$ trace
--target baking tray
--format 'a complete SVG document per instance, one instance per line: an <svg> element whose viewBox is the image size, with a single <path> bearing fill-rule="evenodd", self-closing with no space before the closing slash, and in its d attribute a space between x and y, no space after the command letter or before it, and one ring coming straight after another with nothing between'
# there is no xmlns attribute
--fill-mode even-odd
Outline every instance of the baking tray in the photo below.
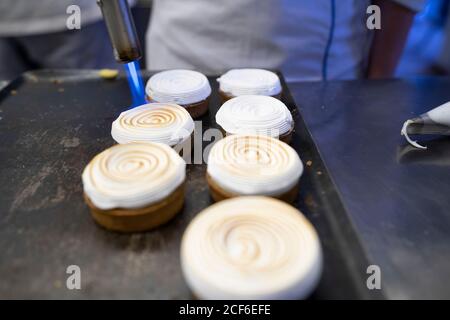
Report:
<svg viewBox="0 0 450 320"><path fill-rule="evenodd" d="M88 299L92 298L191 299L192 295L182 277L179 255L180 240L185 228L194 216L212 203L205 178L206 165L188 165L186 202L183 211L170 223L151 232L127 235L106 231L94 223L82 198L81 172L92 157L115 143L110 135L111 122L131 104L127 81L123 73L115 80L102 80L94 70L78 71L58 71L45 70L23 74L0 92L0 298L25 298ZM281 74L283 87L283 100L292 112L295 124L292 146L297 150L305 164L305 172L300 181L301 190L295 204L315 226L319 234L324 252L324 271L320 284L311 299L362 299L383 298L382 292L368 290L366 284L366 268L370 264L363 247L348 218L337 191ZM201 118L203 131L216 126L214 116L219 106L216 77L209 77L213 89L209 113ZM67 268L72 265L80 266L81 273L81 290L70 290L66 288ZM151 73L144 73L144 80L148 79Z"/></svg>

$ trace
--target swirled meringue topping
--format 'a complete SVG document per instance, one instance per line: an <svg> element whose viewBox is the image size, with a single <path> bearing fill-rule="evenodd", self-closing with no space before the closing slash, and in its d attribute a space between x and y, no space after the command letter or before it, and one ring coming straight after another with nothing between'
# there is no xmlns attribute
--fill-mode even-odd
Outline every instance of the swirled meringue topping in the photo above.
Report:
<svg viewBox="0 0 450 320"><path fill-rule="evenodd" d="M297 209L281 201L266 197L239 197L216 203L199 213L192 221L184 233L181 246L181 260L183 273L189 286L200 299L295 299L307 297L315 287L320 277L322 268L322 252L318 237L313 227Z"/></svg>
<svg viewBox="0 0 450 320"><path fill-rule="evenodd" d="M166 145L158 143L132 143L121 145L116 145L105 150L93 158L83 171L82 178L85 193L96 207L105 210L116 208L123 208L128 209L145 207L170 195L185 179L185 173L186 163L173 149Z"/></svg>
<svg viewBox="0 0 450 320"><path fill-rule="evenodd" d="M262 134L274 137L277 137L290 131L293 126L293 119L290 112L284 103L279 100L268 96L246 95L233 98L223 104L216 114L216 121L227 133L234 134Z"/></svg>
<svg viewBox="0 0 450 320"><path fill-rule="evenodd" d="M140 106L121 113L119 117L113 122L112 127L111 134L114 140L121 144L133 142L158 142L173 146L182 142L188 138L194 130L195 125L192 118L185 108L175 104L161 103L152 103Z"/></svg>
<svg viewBox="0 0 450 320"><path fill-rule="evenodd" d="M227 72L216 80L220 83L220 90L232 96L249 95L259 95L274 96L279 94L282 89L279 78L276 74L270 71L261 69L234 69Z"/></svg>
<svg viewBox="0 0 450 320"><path fill-rule="evenodd" d="M153 102L174 103L183 105L190 104L202 101L209 97L211 93L211 88L208 80L206 76L196 71L188 70L168 70L153 75L148 81L146 87L146 94Z"/></svg>
<svg viewBox="0 0 450 320"><path fill-rule="evenodd" d="M223 189L230 192L243 195L278 195L288 191L294 187L298 182L303 170L303 165L297 152L287 144L277 139L261 135L231 135L217 142L211 149L208 159L207 172L217 185Z"/></svg>

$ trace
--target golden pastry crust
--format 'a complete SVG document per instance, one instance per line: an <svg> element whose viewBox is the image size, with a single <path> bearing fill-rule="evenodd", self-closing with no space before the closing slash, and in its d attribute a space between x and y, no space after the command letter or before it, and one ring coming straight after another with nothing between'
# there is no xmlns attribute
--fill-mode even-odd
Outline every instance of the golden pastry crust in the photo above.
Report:
<svg viewBox="0 0 450 320"><path fill-rule="evenodd" d="M236 197L243 196L242 194L233 193L225 190L218 186L218 185L210 175L206 173L206 178L209 188L212 199L216 202ZM287 191L278 195L269 196L278 199L291 204L296 200L299 189L297 183L294 187Z"/></svg>
<svg viewBox="0 0 450 320"><path fill-rule="evenodd" d="M166 223L172 219L183 207L185 194L185 181L167 197L157 202L142 208L133 209L117 208L107 210L103 210L96 207L85 193L84 194L85 201L89 207L94 220L100 225L109 230L121 232L140 232L150 230Z"/></svg>
<svg viewBox="0 0 450 320"><path fill-rule="evenodd" d="M290 130L287 132L283 134L278 137L273 137L278 139L280 139L279 140L288 144L290 144L292 140L292 138L294 131L294 124L293 124ZM224 136L228 136L233 134L227 132L222 128L220 126L220 130Z"/></svg>
<svg viewBox="0 0 450 320"><path fill-rule="evenodd" d="M200 117L207 113L209 104L209 98L208 98L204 100L196 103L191 104L183 105L189 113L193 119L199 118Z"/></svg>
<svg viewBox="0 0 450 320"><path fill-rule="evenodd" d="M193 119L199 118L200 117L207 113L207 112L209 108L209 102L210 98L209 97L204 100L195 103L187 104L178 104L181 106L185 108L189 113ZM150 103L154 103L158 101L153 100L150 96L146 95L146 101Z"/></svg>
<svg viewBox="0 0 450 320"><path fill-rule="evenodd" d="M293 124L290 130L287 132L283 134L278 137L279 140L288 144L290 144L291 143L294 130L294 124Z"/></svg>
<svg viewBox="0 0 450 320"><path fill-rule="evenodd" d="M221 104L222 104L231 99L235 97L235 96L229 94L224 92L220 89L218 90L221 102ZM282 90L279 94L271 96L279 100L281 100L282 94Z"/></svg>

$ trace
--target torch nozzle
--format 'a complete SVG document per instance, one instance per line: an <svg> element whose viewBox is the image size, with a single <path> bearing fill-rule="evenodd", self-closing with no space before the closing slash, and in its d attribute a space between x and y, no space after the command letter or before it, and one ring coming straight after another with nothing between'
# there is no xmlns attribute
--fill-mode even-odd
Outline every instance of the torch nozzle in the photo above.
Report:
<svg viewBox="0 0 450 320"><path fill-rule="evenodd" d="M127 0L96 0L101 9L112 45L114 50L114 55L117 62L122 63L126 63L140 59L142 55L142 53L133 18Z"/></svg>

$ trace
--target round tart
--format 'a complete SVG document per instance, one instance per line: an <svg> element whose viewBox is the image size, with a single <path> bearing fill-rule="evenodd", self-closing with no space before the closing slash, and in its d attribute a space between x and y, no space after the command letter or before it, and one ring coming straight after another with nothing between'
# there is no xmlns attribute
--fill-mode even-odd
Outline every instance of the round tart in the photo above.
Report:
<svg viewBox="0 0 450 320"><path fill-rule="evenodd" d="M166 145L158 143L131 143L122 145L116 145L102 152L93 158L83 171L82 177L84 192L84 198L90 209L93 217L99 224L108 229L124 232L133 232L149 230L167 222L182 208L184 201L184 190L186 163L173 149Z"/></svg>
<svg viewBox="0 0 450 320"><path fill-rule="evenodd" d="M261 69L234 69L227 72L217 79L219 83L219 93L223 102L235 97L243 95L260 95L271 96L279 99L281 96L282 89L279 77L273 72Z"/></svg>
<svg viewBox="0 0 450 320"><path fill-rule="evenodd" d="M173 146L180 145L190 139L194 129L194 121L187 111L179 105L166 103L152 103L140 106L121 113L117 119L113 122L112 127L111 134L114 140L120 144L124 144L134 142L157 142Z"/></svg>
<svg viewBox="0 0 450 320"><path fill-rule="evenodd" d="M189 287L199 299L222 299L226 300L241 299L263 300L278 299L298 299L307 297L315 288L320 278L322 267L322 252L318 236L314 228L297 209L276 199L265 197L240 197L214 204L201 212L193 219L183 235L181 247L181 262L183 274Z"/></svg>
<svg viewBox="0 0 450 320"><path fill-rule="evenodd" d="M193 118L197 118L208 112L208 106L211 89L208 79L202 74L198 72L189 70L170 70L157 73L148 80L146 87L146 94L148 102L175 103L181 105L190 113Z"/></svg>
<svg viewBox="0 0 450 320"><path fill-rule="evenodd" d="M228 136L214 144L208 156L207 173L207 180L212 198L217 201L243 195L263 195L278 198L287 202L294 202L298 192L298 183L303 171L303 165L296 151L284 142L267 136L249 135L234 135Z"/></svg>
<svg viewBox="0 0 450 320"><path fill-rule="evenodd" d="M231 99L222 105L216 114L216 121L227 135L232 134L255 134L266 135L278 138L288 144L291 140L294 127L294 122L291 114L286 105L279 100L268 96L246 95Z"/></svg>

